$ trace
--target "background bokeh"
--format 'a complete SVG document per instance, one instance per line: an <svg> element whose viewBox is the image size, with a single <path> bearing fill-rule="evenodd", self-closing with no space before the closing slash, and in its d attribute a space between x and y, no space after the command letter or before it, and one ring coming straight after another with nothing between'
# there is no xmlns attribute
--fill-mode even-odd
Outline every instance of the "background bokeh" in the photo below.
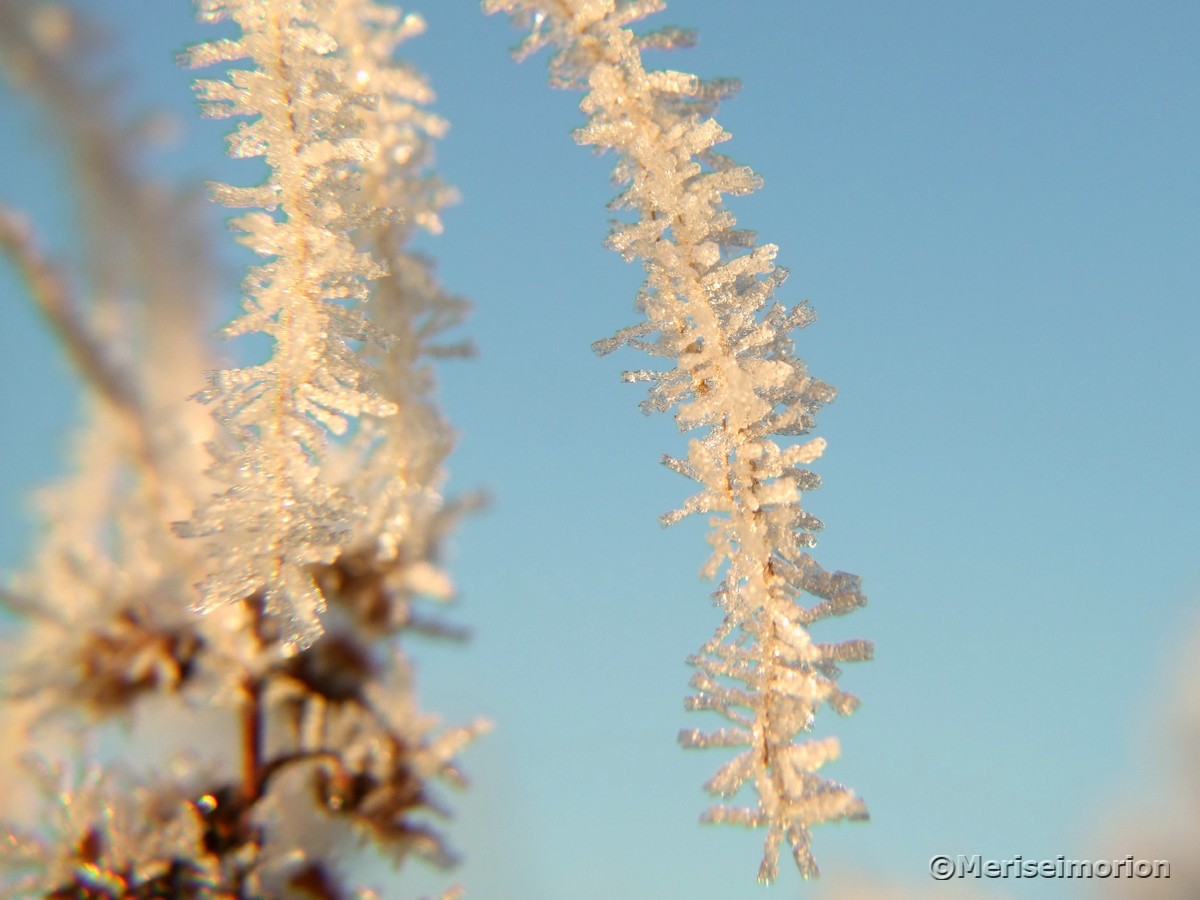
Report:
<svg viewBox="0 0 1200 900"><path fill-rule="evenodd" d="M1128 852L1171 857L1176 892L1196 863L1176 841L1200 820L1194 656L1200 581L1197 545L1200 234L1200 6L1187 2L834 3L676 1L655 20L700 28L701 46L652 64L744 79L743 91L718 117L735 138L721 149L763 174L766 189L732 204L741 223L777 245L792 274L781 301L811 300L821 320L798 335L798 353L841 394L819 421L830 448L818 467L826 485L807 504L828 525L815 552L821 564L862 574L872 604L821 629L822 639L861 636L877 641L876 661L847 669L843 683L865 700L853 719L818 724L843 739L843 758L829 770L868 799L872 823L817 829L821 884L804 886L786 865L773 896L882 896L884 883L926 898L960 892L1043 898L1099 896L1102 884L1028 881L935 885L926 872L932 854L1122 859ZM655 517L686 497L689 484L656 463L684 443L669 417L643 418L640 386L620 384L619 371L643 365L632 352L598 360L588 345L631 322L640 271L604 248L610 162L572 144L579 97L547 88L543 57L516 66L506 54L517 33L469 0L436 0L420 8L430 32L405 48L432 81L452 130L439 149L440 170L465 199L445 216L446 234L424 241L448 287L471 298L479 359L442 366L440 397L460 434L450 491L487 487L494 502L452 540L452 569L462 594L454 615L475 632L468 646L413 645L424 705L452 722L486 714L498 727L464 756L475 786L449 799L465 863L453 876L477 898L756 898L759 835L695 824L707 801L698 788L724 757L677 748L675 731L704 723L681 708L689 672L684 662L720 621L696 572L707 555L702 521L661 530ZM19 565L33 535L23 496L54 473L79 398L67 367L7 266L1 264L0 566ZM108 27L128 109L158 107L179 117L177 142L153 158L163 176L251 182L259 170L222 157L224 123L194 121L188 74L172 65L175 53L206 36L184 0L79 0L76 5ZM27 102L0 88L0 201L26 209L53 250L69 255L73 214L58 147ZM240 265L215 208L210 215L230 286L214 325L233 308ZM388 896L414 896L449 879L412 866Z"/></svg>

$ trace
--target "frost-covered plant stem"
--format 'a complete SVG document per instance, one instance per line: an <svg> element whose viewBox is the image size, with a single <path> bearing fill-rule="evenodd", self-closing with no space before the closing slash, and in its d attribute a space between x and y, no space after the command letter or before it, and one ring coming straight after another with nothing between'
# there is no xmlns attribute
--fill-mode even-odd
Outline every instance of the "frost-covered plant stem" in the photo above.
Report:
<svg viewBox="0 0 1200 900"><path fill-rule="evenodd" d="M245 244L271 261L255 268L247 279L243 316L225 329L229 336L262 331L276 342L270 361L261 365L215 372L203 400L216 404L216 416L232 433L238 446L218 455L215 477L231 486L179 529L183 535L214 537L213 555L221 561L204 586L202 608L209 609L236 602L262 588L268 615L283 617L288 648L305 649L320 633L325 601L310 569L334 561L353 514L349 499L323 478L320 466L325 457L326 430L341 435L353 416L395 414L396 408L373 391L373 372L351 345L361 339L387 342L387 336L339 301L367 299L369 281L385 273L380 265L353 245L349 230L386 211L349 209L343 204L361 180L360 164L378 154L378 145L363 139L364 120L372 115L370 98L354 80L330 30L331 16L355 15L365 2L333 8L317 0L210 0L202 8L205 19L233 19L244 31L240 38L203 44L189 51L187 62L196 67L249 59L256 68L231 70L228 80L198 80L197 89L207 116L258 116L229 137L231 156L264 158L272 174L264 185L248 188L213 185L214 197L229 206L261 208L233 221Z"/></svg>
<svg viewBox="0 0 1200 900"><path fill-rule="evenodd" d="M142 183L118 122L74 78L74 16L58 5L14 0L0 9L0 60L28 84L44 74L52 110L87 109L98 127L71 136L74 154L112 167L113 178L81 178L89 200L111 212L112 228L84 238L126 249L139 263L125 279L92 269L77 302L17 216L0 209L0 238L79 368L91 406L77 473L46 497L51 529L29 566L0 597L31 619L14 653L3 654L3 717L22 703L22 721L50 715L87 730L114 717L153 719L159 731L219 713L222 743L215 759L171 758L172 777L156 780L93 764L81 775L51 764L39 767L52 827L7 823L0 844L0 893L13 897L347 898L376 896L347 886L339 861L353 836L401 861L414 854L442 867L454 859L428 814L444 815L433 782L465 783L453 758L486 724L445 729L417 708L412 672L399 640L409 629L451 635L454 630L411 612L418 598L449 599L454 587L439 566L440 542L464 508L439 494L452 437L431 395L427 358L463 349L435 342L463 317L464 303L441 290L428 262L405 247L413 226L433 230L452 193L428 172L431 141L446 125L420 107L433 97L418 74L391 59L398 43L422 31L420 18L368 0L212 0L201 5L207 18L230 17L243 27L241 38L202 45L187 55L194 64L250 59L254 66L198 88L210 114L256 116L229 139L234 156L266 156L272 175L259 187L212 186L218 200L261 208L234 220L245 242L268 260L245 279L244 313L228 333L262 332L274 338L274 354L263 365L212 372L207 393L218 423L208 481L192 448L210 436L211 418L194 414L173 364L207 356L201 330L154 327L191 321L174 308L202 306L157 269L196 252L185 217L168 217L146 233L154 192ZM95 322L122 291L121 327L104 332ZM202 543L178 537L206 537L218 553L203 558ZM52 48L39 46L37 34L61 35ZM354 307L373 293L370 316Z"/></svg>
<svg viewBox="0 0 1200 900"><path fill-rule="evenodd" d="M647 320L595 345L602 354L625 344L674 362L674 369L626 371L624 380L652 384L644 412L675 409L681 430L707 429L702 438L690 440L686 459L664 458L664 464L702 486L680 509L663 517L665 525L697 512L711 514L713 554L703 571L708 578L725 569L716 597L727 614L722 627L690 662L697 668L689 709L717 711L735 725L712 734L689 730L679 736L686 747L732 746L745 748L706 784L711 793L731 800L748 784L758 795L754 806L718 804L704 818L767 829L760 880L776 878L778 849L785 837L805 878L818 872L809 849L811 826L826 820L866 818L865 805L851 791L814 773L840 752L836 738L798 740L813 728L815 710L824 703L847 715L859 701L837 688L838 663L871 658L871 643L855 640L833 645L813 642L807 627L820 619L850 611L866 602L855 576L824 572L806 551L821 523L801 507L801 494L820 483L806 467L822 455L824 438L782 447L773 437L807 434L817 409L834 398L834 389L809 375L788 334L813 320L805 303L788 310L770 300L787 273L773 263L777 248L735 228L734 215L722 206L722 194L746 194L761 186L758 176L712 149L730 137L711 116L719 99L736 87L730 82L705 83L689 73L645 70L640 50L686 46L695 36L673 28L638 36L626 26L665 7L659 0L484 0L485 10L510 13L531 31L516 52L519 59L550 45L552 83L586 91L581 107L589 122L575 133L577 142L617 154L614 181L627 187L610 207L633 211L634 222L615 224L607 244L628 260L640 259L648 275L637 301ZM797 602L804 591L823 601L807 609Z"/></svg>

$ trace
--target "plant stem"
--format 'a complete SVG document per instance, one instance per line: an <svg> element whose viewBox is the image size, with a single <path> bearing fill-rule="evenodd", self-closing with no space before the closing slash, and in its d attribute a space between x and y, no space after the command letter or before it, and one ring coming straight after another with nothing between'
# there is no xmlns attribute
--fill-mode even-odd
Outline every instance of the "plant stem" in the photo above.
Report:
<svg viewBox="0 0 1200 900"><path fill-rule="evenodd" d="M260 797L260 775L262 768L263 736L262 679L249 675L243 683L244 700L241 708L242 752L241 761L242 787L247 809ZM246 599L250 632L261 646L263 639L261 628L263 617L263 601L261 595L256 594Z"/></svg>
<svg viewBox="0 0 1200 900"><path fill-rule="evenodd" d="M260 686L256 680L245 684L246 696L241 713L242 741L242 778L243 792L248 806L257 799L259 788L259 774L261 766L262 744L262 729L260 691Z"/></svg>

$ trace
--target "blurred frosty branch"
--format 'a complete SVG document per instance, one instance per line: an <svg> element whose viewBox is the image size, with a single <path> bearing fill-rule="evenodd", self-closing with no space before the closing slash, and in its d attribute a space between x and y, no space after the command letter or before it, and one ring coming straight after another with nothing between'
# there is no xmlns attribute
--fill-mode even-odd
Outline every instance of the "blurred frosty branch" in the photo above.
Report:
<svg viewBox="0 0 1200 900"><path fill-rule="evenodd" d="M33 93L68 148L80 196L80 285L41 251L20 215L6 210L0 218L0 240L88 387L74 470L62 484L44 492L41 507L50 526L30 563L3 595L27 619L5 665L5 721L20 725L23 745L48 757L60 755L55 727L86 735L112 717L132 721L144 707L186 729L217 712L224 716L224 747L213 760L176 759L169 775L148 778L75 759L64 766L36 762L52 821L13 826L0 854L0 884L18 896L347 897L371 893L349 887L337 859L355 836L402 860L413 854L447 866L454 856L427 817L444 815L432 782L465 783L453 759L486 723L446 729L417 707L409 662L397 640L408 629L451 635L456 629L411 611L420 597L448 600L454 589L439 565L440 542L474 500L443 501L444 460L454 441L432 398L433 381L425 359L468 349L441 339L467 308L438 285L429 262L405 249L413 226L438 230L438 210L454 197L429 171L432 139L446 126L422 108L433 96L418 73L392 59L396 45L422 31L421 19L365 0L205 3L206 19L234 18L259 69L231 73L232 82L257 78L251 98L289 97L282 120L269 100L265 116L230 139L241 155L252 155L257 127L276 175L262 188L214 190L282 195L285 219L273 220L268 210L239 219L268 261L245 282L258 303L232 332L258 326L276 338L275 362L259 368L274 389L270 416L255 422L233 398L217 403L218 424L187 398L213 363L201 330L213 272L188 196L143 176L142 142L81 73L93 42L68 7L22 0L0 6L0 59L13 83ZM171 529L198 509L186 533L220 534L259 521L267 530L218 557ZM305 610L277 600L278 582L251 577L263 557L314 604ZM369 416L345 441L329 443L318 432L347 414ZM234 58L234 40L192 50L198 63ZM248 385L244 369L209 375L214 388ZM238 588L204 604L192 592L201 582ZM242 487L241 462L259 475L253 498ZM349 122L359 134L342 142L321 136ZM338 302L373 296L370 317ZM363 354L349 345L370 335L377 349ZM207 444L218 461L206 475L202 448Z"/></svg>

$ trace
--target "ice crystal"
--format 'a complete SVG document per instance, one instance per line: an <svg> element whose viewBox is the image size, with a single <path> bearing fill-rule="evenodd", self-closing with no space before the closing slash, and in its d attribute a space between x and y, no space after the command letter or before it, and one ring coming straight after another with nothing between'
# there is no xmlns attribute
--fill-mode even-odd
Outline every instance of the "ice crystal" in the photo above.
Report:
<svg viewBox="0 0 1200 900"><path fill-rule="evenodd" d="M804 877L818 873L809 848L811 826L827 820L866 818L866 806L851 791L814 773L839 754L836 738L804 740L822 703L848 715L858 700L836 688L837 663L871 658L869 642L814 643L807 626L827 615L844 613L865 603L856 577L823 571L807 553L822 523L801 508L802 493L819 483L806 469L826 448L820 437L789 447L775 438L810 433L816 411L835 397L833 388L811 376L794 350L791 332L813 320L805 303L788 309L772 299L788 272L774 262L777 249L738 229L721 196L751 193L762 184L756 173L714 150L731 136L712 118L718 101L737 87L730 81L706 82L686 72L645 70L640 51L688 46L695 35L673 28L637 35L625 26L665 7L659 0L560 0L484 0L487 12L505 11L530 32L515 52L518 59L549 46L552 84L585 90L581 107L589 121L574 134L578 143L617 154L614 180L625 188L609 207L634 212L634 221L614 223L606 244L628 260L640 260L648 275L637 300L646 320L594 345L602 355L625 345L674 362L674 368L627 370L623 380L650 384L643 412L673 411L681 431L704 430L704 435L689 442L686 459L664 458L666 466L698 483L701 490L661 518L666 525L698 512L710 516L712 555L702 573L722 579L715 595L727 615L717 634L690 662L697 670L687 708L717 712L737 726L708 734L688 730L679 738L686 747L746 747L706 784L711 793L730 801L747 785L758 794L754 806L717 804L703 818L767 829L760 880L776 878L779 847L785 838ZM804 592L825 601L807 609L799 603Z"/></svg>

